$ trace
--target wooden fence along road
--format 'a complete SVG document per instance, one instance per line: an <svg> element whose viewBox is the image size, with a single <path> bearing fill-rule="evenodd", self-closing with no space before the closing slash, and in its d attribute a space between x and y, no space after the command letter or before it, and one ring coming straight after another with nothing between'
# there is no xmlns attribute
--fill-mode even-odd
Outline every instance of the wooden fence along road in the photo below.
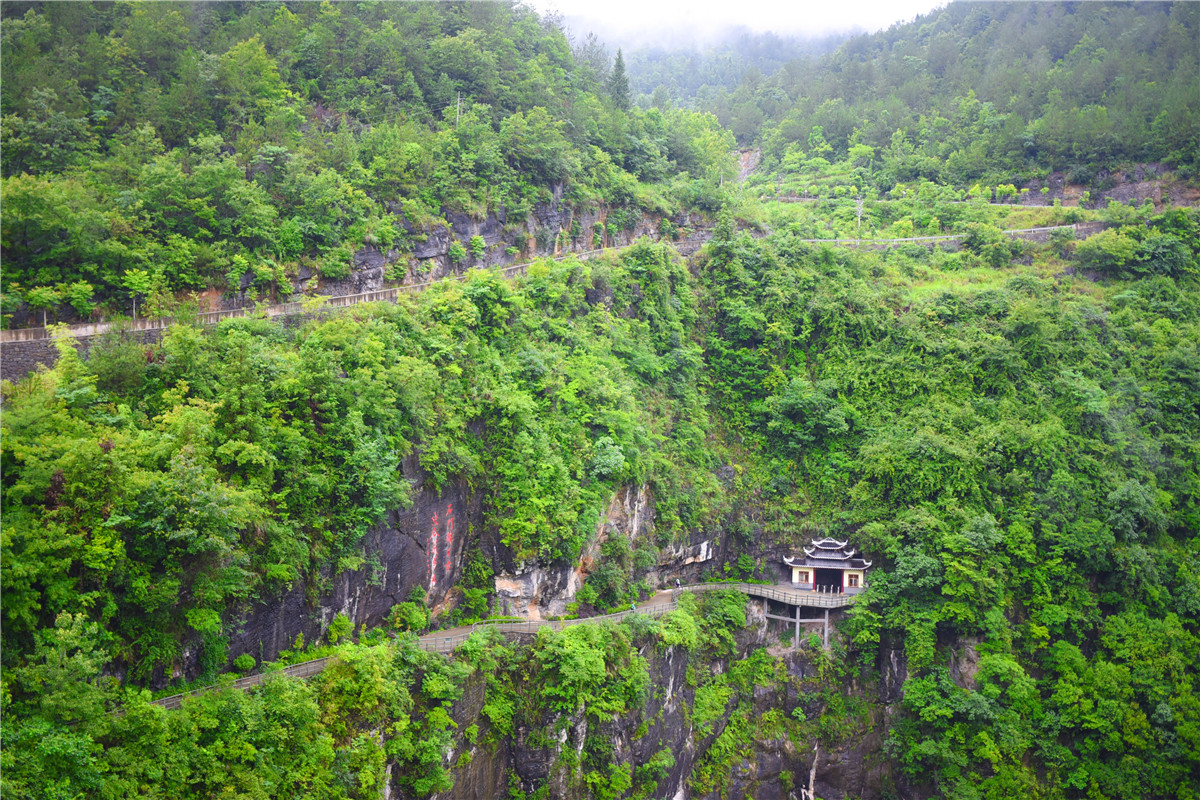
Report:
<svg viewBox="0 0 1200 800"><path fill-rule="evenodd" d="M601 621L620 621L634 614L658 617L678 608L678 593L723 590L737 590L749 595L792 605L829 609L847 606L853 602L855 595L796 589L788 585L769 585L745 583L688 584L676 590L661 590L644 604L630 610L587 618L566 620L482 621L472 625L419 636L419 645L424 651L445 654L455 651L475 631L489 627L507 635L536 635L543 627L558 631L570 626ZM324 657L286 667L281 670L238 678L230 684L231 688L242 690L259 685L270 675L280 674L294 678L306 678L321 673L335 657ZM219 687L212 686L158 699L152 702L167 709L179 709L186 698L207 692Z"/></svg>
<svg viewBox="0 0 1200 800"><path fill-rule="evenodd" d="M292 302L267 306L261 310L268 318L296 315L310 311L325 311L370 302L397 302L401 293L416 293L444 281L463 281L466 274L449 276L441 279L356 294L324 297L315 307L309 303ZM965 233L892 239L801 239L804 243L844 247L887 247L910 243L932 243L958 241L965 238ZM1002 232L1013 238L1026 238L1056 230L1072 230L1077 237L1091 235L1104 227L1101 222L1006 230ZM0 343L42 340L54 337L51 329L43 327L0 331ZM213 325L223 320L251 316L261 312L257 309L238 309L200 313L195 317L201 325ZM79 338L103 334L113 327L113 323L99 322L66 326L65 334ZM123 324L130 331L158 330L168 327L174 322L169 318L141 318ZM587 260L603 253L618 252L626 248L608 248L581 252L546 260L560 262L572 257ZM699 235L674 243L695 250L711 237L711 230L704 229ZM498 269L502 277L509 278L525 273L531 262L523 262Z"/></svg>

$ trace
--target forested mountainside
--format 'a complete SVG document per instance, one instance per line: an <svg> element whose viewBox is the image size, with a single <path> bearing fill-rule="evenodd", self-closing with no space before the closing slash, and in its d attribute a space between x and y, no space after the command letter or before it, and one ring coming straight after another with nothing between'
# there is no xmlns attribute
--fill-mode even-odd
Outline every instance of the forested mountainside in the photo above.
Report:
<svg viewBox="0 0 1200 800"><path fill-rule="evenodd" d="M648 95L662 84L662 97L715 113L744 145L761 144L771 165L796 154L840 160L855 146L874 148L873 166L895 162L889 184L919 177L957 185L1075 167L1080 183L1090 183L1097 172L1123 162L1170 161L1195 176L1200 155L1200 8L1193 3L1117 3L959 2L879 33L854 37L829 55L792 58L772 73L748 67L735 88L715 76L699 89L648 64L632 80ZM633 55L629 63L641 67L646 60Z"/></svg>
<svg viewBox="0 0 1200 800"><path fill-rule="evenodd" d="M644 212L664 217L692 207L715 211L720 203L719 183L734 174L733 139L710 115L677 110L643 112L630 106L627 78L606 68L603 83L590 63L575 56L564 32L515 3L16 3L3 4L1 111L4 220L0 225L5 313L24 303L79 318L131 309L136 296L161 313L184 291L237 288L248 274L256 296L291 292L298 275L345 278L355 250L366 245L399 252L399 261L452 214L493 215L518 229L537 204L555 200L575 209L602 208L619 230ZM598 232L569 225L562 235L590 243ZM451 260L483 256L460 242ZM529 247L552 247L558 231Z"/></svg>
<svg viewBox="0 0 1200 800"><path fill-rule="evenodd" d="M1108 247L1079 245L1074 263L1047 246L999 266L984 241L959 254L815 249L784 233L762 241L735 237L728 222L690 275L663 245L645 244L609 261L538 266L510 285L482 272L404 302L311 322L291 333L268 321L231 321L209 331L179 325L156 348L113 339L79 362L68 345L56 368L5 390L5 794L142 786L172 797L241 781L269 795L302 785L321 795L369 796L387 779L413 797L446 790L470 763L440 757L448 746L482 759L533 746L549 773L509 763L515 791L544 796L621 796L632 784L590 773L637 775L647 797L671 771L658 746L636 758L611 738L639 727L641 703L662 690L646 682L647 652L628 649L629 637L659 635L655 658L673 658L671 647L699 648L688 714L699 742L696 771L674 776L698 796L730 786L732 770L773 738L793 736L792 772L806 771L812 747L856 747L875 725L887 781L903 796L933 790L950 796L1183 797L1200 775L1198 636L1200 321L1195 271L1200 235L1196 214L1170 212L1113 232L1151 255L1167 236L1188 250L1183 263L1150 255L1096 283L1069 268L1103 264ZM830 660L816 652L786 668L744 640L736 656L761 660L761 684L798 682L769 724L736 674L718 678L734 647L707 623L699 640L684 621L549 640L518 656L494 643L448 663L380 645L377 633L335 652L350 666L310 688L275 687L252 699L227 691L173 713L147 706L137 686L196 657L207 678L235 661L225 648L247 603L270 599L296 580L318 595L331 567L380 571L362 537L387 510L461 479L481 498L482 514L451 574L460 586L423 587L459 620L486 613L496 571L595 554L572 610L627 604L698 530L722 539L724 562L701 565L712 575L773 575L769 554L814 531L851 535L878 565ZM655 501L653 532L593 541L611 495L622 484L644 485ZM488 685L484 717L455 728L445 711L472 679ZM427 622L420 594L397 605L380 630L421 628ZM596 728L569 734L596 751L578 762L556 737L583 714ZM425 477L414 485L398 469L406 453L418 455ZM330 643L356 631L354 620L327 620ZM886 673L904 688L886 704L877 685ZM113 703L132 703L138 712L112 718ZM242 651L236 665L253 668L261 654ZM801 691L819 667L827 683ZM880 797L878 782L856 791Z"/></svg>
<svg viewBox="0 0 1200 800"><path fill-rule="evenodd" d="M563 32L514 4L44 4L3 6L4 293L77 287L83 308L224 285L255 269L265 291L291 263L331 264L378 236L397 248L455 214L530 209L556 195L610 214L715 210L712 241L690 260L649 239L587 259L534 260L514 279L476 269L391 303L203 326L182 320L151 340L112 330L81 351L61 337L57 363L1 388L0 792L6 797L715 798L1195 798L1200 769L1200 213L1161 196L1094 209L993 207L949 177L854 204L878 176L874 150L791 150L760 182L838 185L822 203L760 205L730 184L734 136L703 112L631 109L620 73L589 72L595 40L573 53ZM736 592L680 593L674 611L511 638L480 630L449 657L421 651L413 635L505 614L590 616L640 603L673 580L778 580L780 557L824 534L850 540L873 562L866 591L836 621L830 647L769 627L761 605ZM880 35L910 32L996 10L1044 19L1161 18L1195 45L1194 9L1132 6L967 6ZM957 231L961 243L847 249L805 240L863 232ZM1068 223L1087 215L1104 231L1080 240L1067 224L1032 242L1003 235L1010 218ZM541 173L517 157L530 122L569 172ZM306 681L276 675L280 666L326 655L327 669ZM929 152L900 148L888 163L920 174ZM219 682L169 712L152 697ZM234 673L267 672L260 688L231 689ZM1107 93L1132 73L1104 77Z"/></svg>

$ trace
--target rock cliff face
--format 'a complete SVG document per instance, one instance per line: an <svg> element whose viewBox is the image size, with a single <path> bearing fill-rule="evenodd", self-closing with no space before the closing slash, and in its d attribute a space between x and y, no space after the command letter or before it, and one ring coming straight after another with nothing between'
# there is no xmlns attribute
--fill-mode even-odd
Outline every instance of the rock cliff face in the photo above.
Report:
<svg viewBox="0 0 1200 800"><path fill-rule="evenodd" d="M1129 169L1112 171L1101 170L1091 178L1091 185L1070 183L1068 173L1053 172L1043 180L1033 179L1019 188L1027 191L1018 200L1021 204L1046 205L1058 199L1066 205L1082 204L1086 207L1104 207L1109 199L1138 206L1150 200L1160 210L1166 202L1176 206L1193 205L1200 201L1200 189L1170 178L1165 167L1160 163L1134 164ZM1085 192L1090 200L1084 202Z"/></svg>
<svg viewBox="0 0 1200 800"><path fill-rule="evenodd" d="M560 187L551 201L535 205L530 216L520 220L510 219L502 208L479 220L462 213L446 213L447 226L438 225L426 230L418 228L399 215L400 223L411 237L408 247L383 251L375 247L364 247L355 254L351 276L341 281L321 281L320 293L338 295L383 289L386 273L402 277L406 285L441 279L473 267L507 266L522 258L586 252L595 249L594 232L599 228L603 247L617 247L631 244L642 236L659 237L660 217L645 215L632 218L618 230L608 231L609 209L599 206L579 208L563 202ZM469 254L462 263L456 264L450 258L450 245L456 241L466 247L476 235L484 241L483 255ZM682 213L671 220L676 227L695 227L704 221ZM302 291L304 281L313 276L303 274L296 291Z"/></svg>
<svg viewBox="0 0 1200 800"><path fill-rule="evenodd" d="M497 594L497 609L499 613L538 619L566 614L566 605L572 601L599 559L601 545L612 535L624 536L634 542L653 535L654 500L648 486L624 486L616 492L598 523L595 537L576 563L561 562L547 566L538 564L512 564L500 545L495 543L496 563L500 565L495 582ZM651 585L659 585L657 573L652 573L646 578Z"/></svg>
<svg viewBox="0 0 1200 800"><path fill-rule="evenodd" d="M401 279L404 285L422 284L461 273L472 267L509 266L521 258L583 253L594 249L593 233L596 225L605 231L601 240L605 247L627 246L643 236L659 239L660 217L640 216L629 226L609 234L607 227L608 210L600 207L579 210L557 200L536 206L532 215L517 225L507 224L503 210L477 221L464 214L448 214L449 227L438 226L422 233L401 218L400 222L416 237L406 249L366 245L353 254L349 275L337 280L320 278L312 265L302 265L292 278L290 289L282 286L267 298L272 302L301 301L310 289L327 296L346 296L378 291L390 280ZM18 381L41 364L52 366L57 358L57 350L46 340L0 342L0 379ZM245 272L236 291L221 293L214 289L203 292L202 307L226 311L255 306L249 297L254 272ZM482 237L486 245L483 256L470 255L460 264L453 263L449 256L451 242L467 245L476 234ZM682 255L688 256L696 252L707 238L705 231L671 242ZM670 221L678 228L703 226L705 220L681 213ZM79 321L67 306L59 308L58 320L70 323ZM161 335L161 330L137 332L142 341L154 341ZM17 325L31 324L31 312L21 311L14 319ZM282 318L285 325L311 315L301 314ZM90 340L82 338L78 347L84 355ZM510 251L523 241L523 247Z"/></svg>
<svg viewBox="0 0 1200 800"><path fill-rule="evenodd" d="M293 280L294 299L298 299L307 289L315 288L319 294L338 296L376 291L384 287L389 275L409 285L434 281L476 267L508 266L521 258L585 252L595 249L594 232L601 229L602 246L615 247L630 244L642 236L659 237L660 217L644 215L625 218L620 230L608 231L609 208L597 206L579 208L563 202L560 186L550 201L536 205L526 219L511 219L502 208L480 219L458 212L445 212L445 223L426 228L415 226L396 208L397 222L407 235L404 245L386 249L368 244L354 253L349 276L338 279L319 279L311 267L302 267ZM245 306L254 274L247 272L237 291L218 301L223 309ZM458 242L466 249L475 235L485 243L482 255L469 254L460 264L450 259L451 243ZM676 227L692 227L702 222L682 213L671 220Z"/></svg>
<svg viewBox="0 0 1200 800"><path fill-rule="evenodd" d="M479 547L498 568L495 582L498 612L537 619L564 613L597 557L599 544L609 535L646 536L652 533L653 501L647 487L625 487L616 493L598 527L597 541L579 563L525 564L505 571L504 565L510 561L502 546L484 527L481 495L462 483L451 484L438 493L428 488L416 457L405 461L403 474L416 488L411 509L391 511L387 520L373 529L363 542L363 567L324 575L308 585L298 584L279 595L264 598L237 614L238 624L230 638L228 653L229 661L246 652L258 659L273 659L302 635L307 643L318 640L338 613L345 614L357 628L380 626L393 605L405 601L414 588L422 588L435 615L453 608L457 598L453 591L461 576L468 547ZM714 551L705 544L679 550L695 561L713 557ZM199 669L193 663L187 676Z"/></svg>
<svg viewBox="0 0 1200 800"><path fill-rule="evenodd" d="M599 738L613 762L628 765L634 775L665 749L675 762L663 771L650 797L707 800L750 798L765 800L814 796L834 800L849 798L912 797L910 788L898 783L881 753L880 723L887 707L875 704L871 724L832 746L820 747L815 740L796 742L786 734L740 737L733 757L729 757L727 731L737 700L733 700L713 726L699 729L694 723L696 673L717 674L728 670L731 661L704 661L678 646L655 650L652 644L641 649L649 664L650 690L645 704L611 721L599 722L585 715L546 715L522 720L501 743L486 744L490 721L479 713L487 694L482 680L456 704L451 715L460 729L479 726L478 744L461 743L446 759L453 765L454 788L435 797L439 800L480 800L507 796L510 786L519 785L523 792L544 791L547 798L565 800L592 796L577 774L586 747ZM810 651L788 652L783 657L786 679L754 691L751 714L755 719L771 712L800 720L820 714L821 700L813 688L821 656ZM729 776L720 790L698 791L694 779L699 767L721 761ZM741 634L736 659L771 640L763 625ZM398 787L392 786L389 797L405 797Z"/></svg>
<svg viewBox="0 0 1200 800"><path fill-rule="evenodd" d="M789 650L768 627L758 600L748 604L750 626L739 634L734 659L705 660L680 647L663 647L649 640L640 650L648 665L650 685L644 704L615 719L601 722L584 714L563 716L545 712L518 719L511 735L489 743L490 719L482 712L489 688L483 674L474 676L450 712L459 732L475 727L478 735L457 738L456 749L445 756L453 768L454 788L438 797L448 800L505 797L511 786L565 800L591 796L578 768L585 749L599 739L615 764L627 765L634 775L659 757L659 777L652 798L847 798L916 797L919 793L894 774L882 753L883 731L902 699L901 689L907 674L902 642L885 642L880 652L877 683L848 679L839 690L859 697L870 709L870 719L831 747L778 732L764 735L736 727L739 700L734 698L711 727L694 725L697 675L720 675L760 646L782 657L786 679L753 689L749 719L781 714L788 720L815 720L823 710L818 683L820 653ZM615 493L598 525L595 540L577 563L514 565L484 525L481 495L462 482L431 491L415 457L405 461L404 474L417 489L411 508L394 512L363 541L364 567L322 576L315 590L300 585L242 611L240 625L230 638L229 659L245 653L270 660L302 634L309 643L318 639L339 612L358 625L377 626L416 586L424 589L435 612L448 611L456 601L455 591L469 548L481 548L496 567L497 611L536 618L562 613L599 558L599 545L610 536L623 536L636 543L654 535L654 499L649 486L626 486ZM767 541L753 532L740 538L719 530L659 549L659 561L645 576L659 585L697 578L742 551L754 555L768 572L786 544ZM710 769L715 759L721 763L720 790L696 782L697 770ZM968 648L958 655L960 681L970 681L974 652ZM394 780L384 795L398 800L406 795ZM727 727L740 737L731 752ZM674 760L668 767L660 764L664 751Z"/></svg>
<svg viewBox="0 0 1200 800"><path fill-rule="evenodd" d="M453 605L452 590L461 576L463 559L472 532L482 528L481 497L461 482L445 486L440 493L424 488L416 492L410 509L390 513L387 520L373 529L363 542L364 566L322 576L316 583L317 591L300 583L278 596L265 598L237 615L241 622L230 639L229 659L246 652L260 659L273 659L301 634L308 643L318 639L338 613L345 614L355 625L380 626L392 606L405 600L416 586L425 590L428 604L437 612ZM420 486L423 475L415 458L409 458L404 465L405 476Z"/></svg>

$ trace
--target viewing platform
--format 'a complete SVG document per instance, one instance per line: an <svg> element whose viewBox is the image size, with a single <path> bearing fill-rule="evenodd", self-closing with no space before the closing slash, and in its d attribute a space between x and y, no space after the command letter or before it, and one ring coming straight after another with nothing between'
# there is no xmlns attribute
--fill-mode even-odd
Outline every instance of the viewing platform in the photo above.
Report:
<svg viewBox="0 0 1200 800"><path fill-rule="evenodd" d="M785 583L772 585L748 583L731 583L727 584L704 584L681 587L693 591L700 591L725 588L736 589L748 595L786 603L790 605L821 608L839 608L850 605L863 590L858 588L840 591L833 588L819 586L814 589L804 585Z"/></svg>

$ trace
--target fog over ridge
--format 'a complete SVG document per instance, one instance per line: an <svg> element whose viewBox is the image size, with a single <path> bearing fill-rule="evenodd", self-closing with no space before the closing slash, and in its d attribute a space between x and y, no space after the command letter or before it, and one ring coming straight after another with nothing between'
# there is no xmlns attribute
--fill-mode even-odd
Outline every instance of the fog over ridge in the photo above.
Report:
<svg viewBox="0 0 1200 800"><path fill-rule="evenodd" d="M612 0L599 4L582 0L526 0L526 4L543 14L559 13L567 28L578 38L593 31L611 47L640 48L662 47L671 49L709 46L749 33L774 33L784 38L814 39L882 30L945 6L945 0L850 0L838 3L808 4L782 4L774 0L747 0L737 3L716 2L712 0L649 2L630 0Z"/></svg>

